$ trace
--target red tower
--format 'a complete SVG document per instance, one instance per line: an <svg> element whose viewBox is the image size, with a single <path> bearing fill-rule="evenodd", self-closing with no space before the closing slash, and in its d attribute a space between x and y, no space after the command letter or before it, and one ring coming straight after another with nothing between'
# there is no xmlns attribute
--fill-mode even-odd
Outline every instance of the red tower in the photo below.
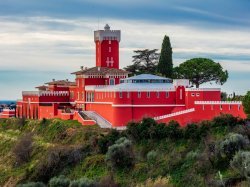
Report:
<svg viewBox="0 0 250 187"><path fill-rule="evenodd" d="M96 45L96 66L99 67L104 67L115 68L119 69L119 44L121 36L121 31L119 30L110 30L110 28L108 24L106 24L103 30L94 31L94 38Z"/></svg>

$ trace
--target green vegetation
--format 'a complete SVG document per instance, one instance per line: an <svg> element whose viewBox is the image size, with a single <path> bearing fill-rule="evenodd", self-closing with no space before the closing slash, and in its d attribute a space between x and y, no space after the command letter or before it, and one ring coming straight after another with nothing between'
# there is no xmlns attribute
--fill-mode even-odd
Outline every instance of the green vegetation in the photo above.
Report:
<svg viewBox="0 0 250 187"><path fill-rule="evenodd" d="M249 157L250 153L250 127L244 120L236 118L230 115L222 115L210 121L204 121L198 124L190 124L184 128L180 128L179 124L173 121L168 124L157 124L153 119L147 118L138 123L134 122L130 123L126 131L119 131L107 129L101 129L97 126L82 126L76 121L63 121L58 119L48 120L0 119L0 186L40 187L47 186L69 186L73 187L84 186L109 186L113 187L126 186L148 187L165 186L238 186L242 185L249 186L250 161Z"/></svg>
<svg viewBox="0 0 250 187"><path fill-rule="evenodd" d="M250 119L250 92L249 90L245 96L244 95L243 102L244 110L246 114L247 114L249 119Z"/></svg>
<svg viewBox="0 0 250 187"><path fill-rule="evenodd" d="M172 49L169 37L165 35L162 44L161 51L159 61L157 68L158 73L166 77L171 78L173 77L173 66L172 53Z"/></svg>
<svg viewBox="0 0 250 187"><path fill-rule="evenodd" d="M136 75L145 73L154 74L156 73L159 57L159 53L157 53L157 50L159 49L145 49L143 50L136 50L134 51L135 55L131 57L133 58L133 64L128 66L124 68L127 72L128 71L134 75L135 73Z"/></svg>
<svg viewBox="0 0 250 187"><path fill-rule="evenodd" d="M175 78L182 79L188 79L190 80L192 84L196 86L196 88L199 88L200 84L213 81L222 85L223 84L227 81L228 77L228 72L223 70L222 66L218 63L217 63L210 59L204 58L194 58L184 62L177 67L174 68Z"/></svg>

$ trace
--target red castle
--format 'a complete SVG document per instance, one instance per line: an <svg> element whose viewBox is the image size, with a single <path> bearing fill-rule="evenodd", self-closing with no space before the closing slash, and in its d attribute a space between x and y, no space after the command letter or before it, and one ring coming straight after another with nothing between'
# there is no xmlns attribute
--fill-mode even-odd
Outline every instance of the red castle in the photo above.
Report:
<svg viewBox="0 0 250 187"><path fill-rule="evenodd" d="M176 120L183 126L189 123L205 120L209 120L223 113L244 118L246 117L241 102L229 102L221 101L221 91L217 88L190 88L189 80L181 79L173 80L166 78L148 74L143 74L136 76L128 77L129 72L119 69L119 45L121 34L121 30L110 30L110 26L106 25L103 30L94 31L94 39L96 46L96 67L86 68L82 66L80 70L72 73L77 77L74 82L67 80L54 80L37 87L38 91L22 91L22 100L17 100L16 117L20 118L23 117L31 119L56 118L60 118L66 120L77 120L84 125L92 125L97 123L102 127L107 128L114 127L119 128L125 127L129 121L138 121L145 117L150 117L159 122L167 122L171 120ZM1 116L12 116L13 112L5 110Z"/></svg>

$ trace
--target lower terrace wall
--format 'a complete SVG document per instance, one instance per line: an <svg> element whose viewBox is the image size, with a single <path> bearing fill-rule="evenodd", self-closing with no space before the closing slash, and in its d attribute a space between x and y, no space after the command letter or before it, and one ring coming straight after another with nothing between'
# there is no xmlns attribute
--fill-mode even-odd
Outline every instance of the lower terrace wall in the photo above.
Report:
<svg viewBox="0 0 250 187"><path fill-rule="evenodd" d="M212 120L213 118L222 114L230 114L236 117L245 118L246 118L246 114L244 113L243 106L241 105L235 104L229 105L231 104L203 104L205 105L199 104L194 106L194 111L174 116L169 117L162 119L156 121L161 122L167 123L172 120L174 120L178 122L182 127L187 126L185 125L192 123L196 123L205 120Z"/></svg>

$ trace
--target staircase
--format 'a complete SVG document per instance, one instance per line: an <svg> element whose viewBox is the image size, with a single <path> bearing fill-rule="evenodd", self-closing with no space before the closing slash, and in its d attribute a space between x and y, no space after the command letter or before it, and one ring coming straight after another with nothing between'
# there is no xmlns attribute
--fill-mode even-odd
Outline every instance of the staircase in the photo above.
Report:
<svg viewBox="0 0 250 187"><path fill-rule="evenodd" d="M93 120L95 120L98 125L102 128L112 128L112 124L101 116L95 112L93 111L82 111L78 113L82 116L84 116L84 115Z"/></svg>

